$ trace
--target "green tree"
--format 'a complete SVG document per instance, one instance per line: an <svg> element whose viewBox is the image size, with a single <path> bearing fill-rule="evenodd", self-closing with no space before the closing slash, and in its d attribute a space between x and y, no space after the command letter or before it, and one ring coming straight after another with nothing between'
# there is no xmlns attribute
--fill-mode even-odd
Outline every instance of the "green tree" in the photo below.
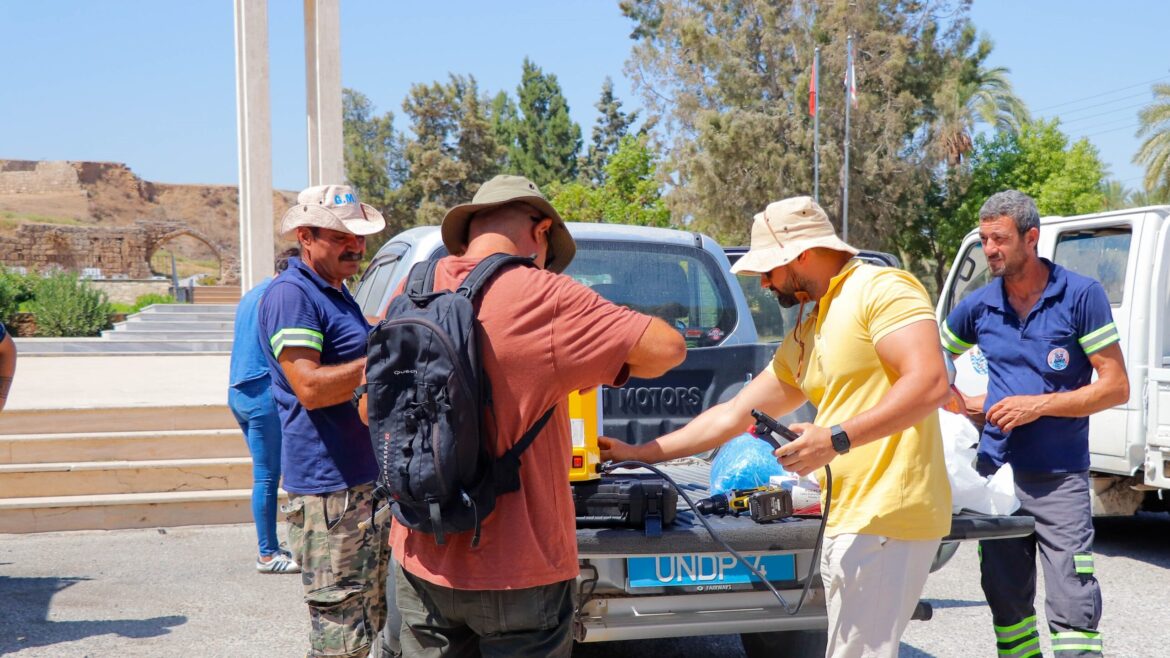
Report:
<svg viewBox="0 0 1170 658"><path fill-rule="evenodd" d="M963 236L978 224L978 211L986 199L993 194L1007 189L1016 189L1034 197L1041 215L1072 215L1096 212L1106 208L1108 187L1105 183L1105 167L1094 148L1085 138L1070 145L1068 137L1061 131L1057 120L1023 123L1016 132L1000 131L988 136L976 136L967 169L949 175L936 177L928 194L919 208L917 230L901 236L912 246L917 239L917 246L930 262L922 270L931 273L937 291L945 280L947 266L953 259Z"/></svg>
<svg viewBox="0 0 1170 658"><path fill-rule="evenodd" d="M1154 101L1142 109L1138 114L1140 126L1136 136L1143 139L1133 163L1144 165L1146 169L1144 180L1145 191L1151 193L1161 189L1170 189L1170 83L1159 83L1152 86Z"/></svg>
<svg viewBox="0 0 1170 658"><path fill-rule="evenodd" d="M401 187L406 177L406 169L402 149L402 137L393 131L393 115L389 112L376 117L374 106L367 96L353 89L343 89L343 126L344 158L346 177L364 202L369 203L385 213L391 208L394 191Z"/></svg>
<svg viewBox="0 0 1170 658"><path fill-rule="evenodd" d="M612 78L606 77L602 87L601 95L595 106L600 113L592 131L592 140L587 152L581 159L580 174L584 180L600 184L604 182L606 165L609 159L617 150L621 141L637 118L637 112L626 113L621 110L621 101L614 96Z"/></svg>
<svg viewBox="0 0 1170 658"><path fill-rule="evenodd" d="M953 50L961 56L947 58L945 77L933 97L934 117L928 127L932 152L950 168L958 167L974 147L973 134L976 126L982 123L998 131L1014 132L1031 119L1023 101L1016 96L1008 79L1009 70L1003 67L987 68L983 63L992 51L992 42L985 38L976 40L974 25L966 25Z"/></svg>
<svg viewBox="0 0 1170 658"><path fill-rule="evenodd" d="M1103 181L1101 189L1104 199L1103 210L1114 210L1126 208L1130 206L1133 191L1126 187L1122 182L1115 180Z"/></svg>
<svg viewBox="0 0 1170 658"><path fill-rule="evenodd" d="M527 177L542 187L554 182L570 182L577 175L577 155L581 145L581 128L569 117L569 108L555 74L546 74L526 57L523 65L521 82L517 91L520 116L513 125L515 140L510 146L507 156L510 169Z"/></svg>
<svg viewBox="0 0 1170 658"><path fill-rule="evenodd" d="M552 203L566 221L601 222L663 227L670 227L670 214L661 197L654 155L648 144L648 135L627 135L620 140L616 151L606 165L603 185L595 186L579 180L565 185L555 184L550 188Z"/></svg>
<svg viewBox="0 0 1170 658"><path fill-rule="evenodd" d="M447 83L414 84L403 104L404 113L410 120L413 137L406 139L404 153L408 174L401 188L395 193L392 205L394 213L403 226L437 224L449 207L470 200L480 185L498 172L504 149L497 141L496 133L485 109L491 102L480 95L476 81L472 76L451 75Z"/></svg>
<svg viewBox="0 0 1170 658"><path fill-rule="evenodd" d="M747 239L751 217L772 200L812 192L812 122L805 109L814 47L821 46L820 142L821 182L820 203L836 218L841 217L842 189L842 157L844 98L839 81L844 77L846 36L854 34L858 103L851 116L850 241L861 246L893 250L931 189L934 160L926 156L927 124L938 113L934 102L954 59L969 56L960 37L970 28L963 0L886 1L863 3L835 0L818 3L766 0L622 0L621 9L632 21L635 44L628 67L670 152L661 174L675 221L739 244Z"/></svg>
<svg viewBox="0 0 1170 658"><path fill-rule="evenodd" d="M497 142L503 149L501 164L501 171L513 171L508 155L515 149L517 125L519 121L519 114L516 104L506 91L500 91L492 100L489 112L493 133Z"/></svg>

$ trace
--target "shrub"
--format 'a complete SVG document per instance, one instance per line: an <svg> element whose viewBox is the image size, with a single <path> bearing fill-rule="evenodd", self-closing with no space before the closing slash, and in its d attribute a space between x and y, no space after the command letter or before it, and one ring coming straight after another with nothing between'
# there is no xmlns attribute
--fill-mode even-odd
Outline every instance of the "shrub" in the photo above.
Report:
<svg viewBox="0 0 1170 658"><path fill-rule="evenodd" d="M109 316L112 310L104 292L95 289L72 273L56 272L45 277L37 283L35 298L28 307L36 316L37 336L54 337L96 336L109 325Z"/></svg>
<svg viewBox="0 0 1170 658"><path fill-rule="evenodd" d="M175 299L169 294L149 293L137 297L134 304L131 312L137 312L148 306L155 304L168 304L175 303Z"/></svg>
<svg viewBox="0 0 1170 658"><path fill-rule="evenodd" d="M0 322L11 323L15 314L33 298L35 293L35 278L30 276L7 272L0 270Z"/></svg>

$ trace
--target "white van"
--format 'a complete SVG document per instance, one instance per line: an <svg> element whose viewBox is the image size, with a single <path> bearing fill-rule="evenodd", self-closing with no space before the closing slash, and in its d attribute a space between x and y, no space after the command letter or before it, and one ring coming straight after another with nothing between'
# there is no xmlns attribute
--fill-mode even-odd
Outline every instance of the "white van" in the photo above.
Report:
<svg viewBox="0 0 1170 658"><path fill-rule="evenodd" d="M1070 217L1043 217L1041 221L1038 249L1041 256L1102 283L1111 304L1130 381L1130 398L1125 404L1093 415L1090 421L1091 470L1095 515L1129 515L1140 509L1170 511L1170 375L1170 206L1156 206ZM962 298L991 280L976 229L964 238L939 299L937 314L940 324ZM986 366L976 346L957 360L957 387L971 396L986 393Z"/></svg>

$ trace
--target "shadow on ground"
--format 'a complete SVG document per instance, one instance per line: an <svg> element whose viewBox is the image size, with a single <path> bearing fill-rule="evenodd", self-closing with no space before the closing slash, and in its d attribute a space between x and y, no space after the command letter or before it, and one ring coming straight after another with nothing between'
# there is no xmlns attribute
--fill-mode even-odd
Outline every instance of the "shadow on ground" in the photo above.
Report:
<svg viewBox="0 0 1170 658"><path fill-rule="evenodd" d="M49 619L50 604L54 595L88 578L55 577L35 578L15 578L0 576L0 655L34 647L43 647L99 635L114 634L130 638L153 637L170 633L170 628L187 622L186 616L169 616L144 619L55 621Z"/></svg>
<svg viewBox="0 0 1170 658"><path fill-rule="evenodd" d="M1144 512L1128 517L1101 517L1094 519L1095 533L1094 552L1109 556L1125 557L1144 562L1160 568L1170 568L1170 554L1166 550L1166 537L1170 536L1170 514L1159 512Z"/></svg>
<svg viewBox="0 0 1170 658"><path fill-rule="evenodd" d="M977 607L986 606L986 602L982 600L967 600L945 599L922 599L927 602L936 610L941 609Z"/></svg>

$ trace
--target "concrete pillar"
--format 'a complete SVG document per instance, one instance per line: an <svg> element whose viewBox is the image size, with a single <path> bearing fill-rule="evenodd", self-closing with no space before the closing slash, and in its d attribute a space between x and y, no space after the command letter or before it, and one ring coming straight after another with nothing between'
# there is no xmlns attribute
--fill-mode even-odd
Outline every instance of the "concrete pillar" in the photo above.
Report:
<svg viewBox="0 0 1170 658"><path fill-rule="evenodd" d="M240 286L245 293L274 271L274 211L272 195L272 163L269 77L267 0L234 0L239 174L240 252Z"/></svg>
<svg viewBox="0 0 1170 658"><path fill-rule="evenodd" d="M304 0L308 155L309 186L345 182L342 125L342 96L340 50L340 19L339 0Z"/></svg>

